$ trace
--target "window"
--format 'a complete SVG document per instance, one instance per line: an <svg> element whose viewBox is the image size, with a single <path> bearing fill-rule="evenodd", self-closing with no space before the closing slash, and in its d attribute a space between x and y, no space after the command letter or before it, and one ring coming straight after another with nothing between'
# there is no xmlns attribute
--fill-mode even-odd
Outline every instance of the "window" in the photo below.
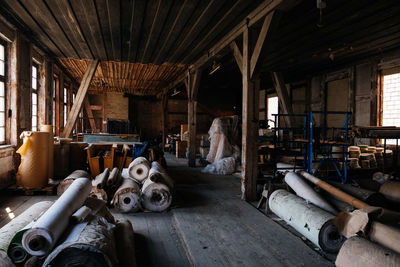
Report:
<svg viewBox="0 0 400 267"><path fill-rule="evenodd" d="M382 126L400 126L400 104L399 106L400 100L400 73L394 73L396 74L383 75L383 83L382 116ZM395 140L387 140L387 144L395 144Z"/></svg>
<svg viewBox="0 0 400 267"><path fill-rule="evenodd" d="M6 103L5 95L6 79L6 48L4 43L0 43L0 144L4 144L6 140L5 139L5 135Z"/></svg>
<svg viewBox="0 0 400 267"><path fill-rule="evenodd" d="M53 132L55 135L56 131L56 93L58 80L56 76L54 76L53 79L53 90L52 94L53 98L52 105L52 118Z"/></svg>
<svg viewBox="0 0 400 267"><path fill-rule="evenodd" d="M38 121L38 66L35 64L33 64L32 67L32 95L31 93L32 101L32 131L37 131Z"/></svg>
<svg viewBox="0 0 400 267"><path fill-rule="evenodd" d="M273 128L275 126L273 121L275 120L275 116L272 115L274 114L278 114L278 97L271 97L267 98L267 114L268 124L270 128Z"/></svg>
<svg viewBox="0 0 400 267"><path fill-rule="evenodd" d="M63 101L63 114L64 126L65 126L67 121L67 117L68 113L67 112L68 96L68 90L65 86L64 88Z"/></svg>

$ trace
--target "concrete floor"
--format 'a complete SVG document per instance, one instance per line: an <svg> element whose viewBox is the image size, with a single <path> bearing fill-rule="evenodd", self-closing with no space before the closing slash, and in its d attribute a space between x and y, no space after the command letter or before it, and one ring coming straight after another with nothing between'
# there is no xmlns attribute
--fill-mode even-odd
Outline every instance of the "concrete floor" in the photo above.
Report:
<svg viewBox="0 0 400 267"><path fill-rule="evenodd" d="M300 237L296 236L246 202L240 200L240 179L230 176L220 176L200 173L201 168L188 168L185 159L178 159L167 153L168 172L176 182L174 201L170 211L161 213L149 213L123 214L113 211L115 218L128 218L134 226L138 266L286 266L333 266L332 262L327 260L302 241ZM0 197L0 227L9 221L5 208L11 207L16 216L35 202L54 197L41 196L37 197L18 196L20 197Z"/></svg>

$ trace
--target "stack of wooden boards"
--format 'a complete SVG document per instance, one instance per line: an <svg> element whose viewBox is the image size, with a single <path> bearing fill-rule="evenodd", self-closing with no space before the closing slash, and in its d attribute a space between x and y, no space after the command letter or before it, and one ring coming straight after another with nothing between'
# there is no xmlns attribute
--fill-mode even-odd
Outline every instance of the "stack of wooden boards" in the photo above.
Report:
<svg viewBox="0 0 400 267"><path fill-rule="evenodd" d="M365 169L369 169L382 168L385 164L385 167L391 167L393 163L393 151L388 149L385 152L383 147L379 147L364 145L357 146L350 146L348 149L349 156L348 159L348 167L351 169L358 169L360 168Z"/></svg>
<svg viewBox="0 0 400 267"><path fill-rule="evenodd" d="M174 185L172 180L161 165L155 161L151 163L144 157L138 157L130 164L128 168L124 168L121 173L118 168L114 168L110 171L107 167L102 173L98 174L92 182L92 187L90 193L90 197L104 200L122 212L137 212L143 209L151 211L160 212L168 209L172 201L172 192ZM72 182L79 177L90 177L87 172L80 170L76 170L63 180L58 187L57 194L62 195Z"/></svg>
<svg viewBox="0 0 400 267"><path fill-rule="evenodd" d="M54 203L50 201L40 202L32 206L6 225L0 229L0 266L77 266L83 264L87 266L109 267L116 266L136 266L135 253L133 242L133 228L129 221L117 222L108 210L104 201L88 197L92 187L90 179L79 177L74 180L60 197Z"/></svg>

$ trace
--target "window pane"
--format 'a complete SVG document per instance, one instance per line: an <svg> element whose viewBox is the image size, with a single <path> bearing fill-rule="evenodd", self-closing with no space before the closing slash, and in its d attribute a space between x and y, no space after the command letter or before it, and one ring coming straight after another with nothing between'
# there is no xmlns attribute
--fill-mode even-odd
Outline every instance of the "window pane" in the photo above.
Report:
<svg viewBox="0 0 400 267"><path fill-rule="evenodd" d="M5 74L5 65L4 61L1 61L0 59L0 76L4 76Z"/></svg>
<svg viewBox="0 0 400 267"><path fill-rule="evenodd" d="M400 126L400 106L397 104L400 103L400 73L389 75L385 75L383 78L383 103L382 122L382 126ZM387 140L387 144L395 144L395 140Z"/></svg>
<svg viewBox="0 0 400 267"><path fill-rule="evenodd" d="M37 105L33 105L32 108L32 116L37 116Z"/></svg>
<svg viewBox="0 0 400 267"><path fill-rule="evenodd" d="M0 112L0 127L4 127L5 125L5 112Z"/></svg>
<svg viewBox="0 0 400 267"><path fill-rule="evenodd" d="M4 97L5 95L5 89L4 82L0 82L0 97Z"/></svg>
<svg viewBox="0 0 400 267"><path fill-rule="evenodd" d="M32 78L32 88L36 90L37 88L37 79L36 78Z"/></svg>
<svg viewBox="0 0 400 267"><path fill-rule="evenodd" d="M272 121L268 121L268 124L270 127L271 128L275 127L274 123L273 122L271 122L275 120L275 116L272 115L274 114L278 114L278 97L271 97L267 99L267 116L268 120L272 120Z"/></svg>
<svg viewBox="0 0 400 267"><path fill-rule="evenodd" d="M0 142L5 142L5 127L0 127Z"/></svg>
<svg viewBox="0 0 400 267"><path fill-rule="evenodd" d="M38 94L34 93L32 95L32 104L35 105L37 104L37 95Z"/></svg>
<svg viewBox="0 0 400 267"><path fill-rule="evenodd" d="M5 111L5 98L4 97L0 97L0 111Z"/></svg>
<svg viewBox="0 0 400 267"><path fill-rule="evenodd" d="M5 49L4 45L0 45L0 60L4 61L5 59Z"/></svg>
<svg viewBox="0 0 400 267"><path fill-rule="evenodd" d="M37 69L34 65L32 68L32 77L35 78L37 77Z"/></svg>

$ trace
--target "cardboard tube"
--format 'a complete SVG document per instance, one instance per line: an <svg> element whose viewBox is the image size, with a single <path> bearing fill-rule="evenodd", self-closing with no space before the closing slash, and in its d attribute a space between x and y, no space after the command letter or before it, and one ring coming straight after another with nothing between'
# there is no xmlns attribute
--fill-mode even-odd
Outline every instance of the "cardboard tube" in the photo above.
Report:
<svg viewBox="0 0 400 267"><path fill-rule="evenodd" d="M302 170L301 175L311 182L317 185L321 188L332 194L342 200L348 203L356 208L361 209L369 206L368 204L362 201L361 201L354 197L342 191L331 185L312 175Z"/></svg>
<svg viewBox="0 0 400 267"><path fill-rule="evenodd" d="M49 157L48 160L48 179L53 179L54 177L54 143L53 126L51 125L40 125L40 129L39 127L40 132L45 132L49 133L48 153Z"/></svg>

